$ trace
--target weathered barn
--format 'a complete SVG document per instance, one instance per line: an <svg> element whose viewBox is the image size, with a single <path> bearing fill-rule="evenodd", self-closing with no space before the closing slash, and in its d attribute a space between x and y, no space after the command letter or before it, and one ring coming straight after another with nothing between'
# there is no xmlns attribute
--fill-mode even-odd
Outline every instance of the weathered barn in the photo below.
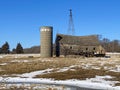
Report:
<svg viewBox="0 0 120 90"><path fill-rule="evenodd" d="M92 56L104 56L105 54L105 49L101 46L97 35L81 36L75 36L69 35L57 34L55 44L56 42L56 46L55 53L57 57L61 55L66 55L64 56L69 55L83 55L87 57Z"/></svg>

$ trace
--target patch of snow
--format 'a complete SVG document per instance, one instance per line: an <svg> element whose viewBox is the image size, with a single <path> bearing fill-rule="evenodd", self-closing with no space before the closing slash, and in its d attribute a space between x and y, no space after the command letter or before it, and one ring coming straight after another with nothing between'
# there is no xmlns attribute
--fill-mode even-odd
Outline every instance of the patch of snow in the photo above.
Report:
<svg viewBox="0 0 120 90"><path fill-rule="evenodd" d="M44 70L36 71L28 73L25 73L21 75L17 75L17 76L24 77L32 78L36 76L36 75L40 75L50 73L50 71L54 70L52 69L46 69Z"/></svg>
<svg viewBox="0 0 120 90"><path fill-rule="evenodd" d="M116 54L120 54L120 53L114 52L108 52L105 54L113 54L111 55Z"/></svg>
<svg viewBox="0 0 120 90"><path fill-rule="evenodd" d="M105 62L102 62L101 60L100 65L100 66L104 66Z"/></svg>
<svg viewBox="0 0 120 90"><path fill-rule="evenodd" d="M1 63L0 65L3 66L9 64L7 63Z"/></svg>
<svg viewBox="0 0 120 90"><path fill-rule="evenodd" d="M79 66L77 65L71 65L73 66L65 67L64 67L60 69L58 67L59 70L56 72L64 72L69 70L74 71L76 70L71 68L73 68Z"/></svg>
<svg viewBox="0 0 120 90"><path fill-rule="evenodd" d="M78 66L80 65L73 65L68 67L73 68Z"/></svg>
<svg viewBox="0 0 120 90"><path fill-rule="evenodd" d="M22 57L35 56L40 56L40 54L15 54L12 56L17 57Z"/></svg>
<svg viewBox="0 0 120 90"><path fill-rule="evenodd" d="M109 70L115 72L120 72L120 65L116 65Z"/></svg>
<svg viewBox="0 0 120 90"><path fill-rule="evenodd" d="M117 81L107 81L109 80L106 81L105 79L112 79L114 77L108 76L96 76L95 78L85 79L89 82L93 82L106 84L113 86L117 83L119 82Z"/></svg>
<svg viewBox="0 0 120 90"><path fill-rule="evenodd" d="M26 62L26 63L31 61L29 60L13 60L10 62L19 62L17 63L22 62Z"/></svg>
<svg viewBox="0 0 120 90"><path fill-rule="evenodd" d="M9 58L7 57L12 58L16 58L27 57L31 56L36 57L40 57L40 54L2 54L0 57L1 58Z"/></svg>
<svg viewBox="0 0 120 90"><path fill-rule="evenodd" d="M120 65L116 65L116 71L119 72L120 72Z"/></svg>
<svg viewBox="0 0 120 90"><path fill-rule="evenodd" d="M3 56L0 56L0 58L3 58Z"/></svg>
<svg viewBox="0 0 120 90"><path fill-rule="evenodd" d="M12 76L18 76L23 77L32 78L38 75L48 74L49 73L53 73L51 72L55 69L44 69L46 70L34 71L29 73L25 73L20 75L13 74ZM76 66L71 66L69 67L64 67L60 69L58 68L56 68L56 72L66 72L64 71L70 70L74 71L76 69L70 69Z"/></svg>
<svg viewBox="0 0 120 90"><path fill-rule="evenodd" d="M39 61L44 62L50 62L54 60L51 60L47 59L43 59Z"/></svg>
<svg viewBox="0 0 120 90"><path fill-rule="evenodd" d="M83 64L82 67L84 69L90 69L92 66L93 65L89 63L87 64Z"/></svg>
<svg viewBox="0 0 120 90"><path fill-rule="evenodd" d="M37 84L8 84L6 85L5 83L4 85L0 85L0 89L3 90L3 89L7 90L5 89L15 88L19 88L24 87L24 90L29 90L27 89L34 90L52 90L50 89L55 90L74 90L72 89L71 89L62 85L61 86L51 85Z"/></svg>
<svg viewBox="0 0 120 90"><path fill-rule="evenodd" d="M41 75L50 73L55 69L44 69L46 70L34 71L29 73L25 73L20 75L15 75L16 76L24 77L31 78L36 77L34 76ZM73 66L69 66L71 67L64 67L60 69L58 68L56 68L56 72L64 72L68 70L76 70L74 69L70 69L74 67ZM14 75L13 75L13 76L14 76Z"/></svg>
<svg viewBox="0 0 120 90"><path fill-rule="evenodd" d="M78 80L72 80L60 81L62 80L56 81L58 80L45 79L35 78L37 79L29 78L21 78L17 77L13 78L14 77L2 78L1 76L0 81L2 83L16 83L17 85L17 83L32 84L32 83L35 84L42 84L57 85L61 85L68 86L73 87L71 86L78 87L87 88L94 89L109 90L120 90L120 87L114 87L110 85L112 84L107 82L105 83L99 83L87 81L83 81L82 79L82 81ZM97 77L98 78L101 80L101 78Z"/></svg>
<svg viewBox="0 0 120 90"><path fill-rule="evenodd" d="M65 67L61 69L56 72L64 72L70 69L69 67Z"/></svg>
<svg viewBox="0 0 120 90"><path fill-rule="evenodd" d="M90 67L93 69L97 69L98 70L102 68L95 66Z"/></svg>

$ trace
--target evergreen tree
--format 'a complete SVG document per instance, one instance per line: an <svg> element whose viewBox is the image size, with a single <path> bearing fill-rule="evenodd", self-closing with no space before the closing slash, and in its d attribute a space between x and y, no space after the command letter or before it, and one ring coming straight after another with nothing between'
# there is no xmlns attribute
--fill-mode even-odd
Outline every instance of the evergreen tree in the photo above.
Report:
<svg viewBox="0 0 120 90"><path fill-rule="evenodd" d="M11 53L14 54L16 54L16 50L17 49L13 48Z"/></svg>
<svg viewBox="0 0 120 90"><path fill-rule="evenodd" d="M2 52L2 48L0 48L0 55Z"/></svg>
<svg viewBox="0 0 120 90"><path fill-rule="evenodd" d="M23 48L21 44L19 42L16 47L16 53L19 54L24 53L23 50Z"/></svg>
<svg viewBox="0 0 120 90"><path fill-rule="evenodd" d="M4 54L9 54L10 53L9 46L8 42L6 42L6 43L2 45L1 52Z"/></svg>

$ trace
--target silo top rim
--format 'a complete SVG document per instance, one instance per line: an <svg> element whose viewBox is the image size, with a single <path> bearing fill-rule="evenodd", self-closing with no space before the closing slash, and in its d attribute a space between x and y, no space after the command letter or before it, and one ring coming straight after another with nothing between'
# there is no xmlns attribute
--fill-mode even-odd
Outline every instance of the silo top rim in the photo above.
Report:
<svg viewBox="0 0 120 90"><path fill-rule="evenodd" d="M51 26L42 26L39 28L54 28Z"/></svg>

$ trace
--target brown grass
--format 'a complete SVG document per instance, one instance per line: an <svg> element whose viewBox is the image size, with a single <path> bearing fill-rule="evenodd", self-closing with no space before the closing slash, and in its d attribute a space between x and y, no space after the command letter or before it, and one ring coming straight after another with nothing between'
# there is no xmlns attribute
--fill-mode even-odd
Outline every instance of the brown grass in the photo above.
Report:
<svg viewBox="0 0 120 90"><path fill-rule="evenodd" d="M11 58L12 57L8 58L1 58L0 60L0 64L5 63L9 63L6 65L0 65L0 75L7 75L11 76L13 74L19 74L28 73L33 71L42 70L50 68L54 69L53 70L52 72L48 74L41 75L35 76L38 78L53 78L57 80L74 79L78 79L83 80L87 78L93 78L97 75L101 76L108 75L115 77L111 80L118 81L120 81L120 72L112 72L104 69L104 67L111 67L115 68L115 65L119 65L120 63L120 58L116 58L115 60L115 62L113 58L112 58L105 60L101 59L98 58L97 60L93 58L41 58L35 57L31 58L27 57L15 58ZM68 67L72 65L79 65L79 67L77 67L71 68L75 70L75 71L70 70L63 72L55 72L58 70L55 68L59 68ZM20 60L18 61L27 60L31 62L10 62L13 60ZM81 68L81 66L85 66L86 65L90 65L89 69L85 69ZM94 67L102 68L97 70L92 68L91 67L91 66L96 66ZM115 84L118 85L120 85L120 83ZM101 64L101 63L103 63L102 67Z"/></svg>
<svg viewBox="0 0 120 90"><path fill-rule="evenodd" d="M56 80L61 80L74 79L85 80L87 78L95 78L96 75L101 76L109 75L115 78L111 79L108 80L111 80L116 81L120 81L120 73L116 72L112 72L100 69L101 70L92 69L88 69L76 68L76 70L74 71L69 70L64 72L58 72L52 73L41 75L37 75L36 78L52 78ZM115 84L119 86L120 84L120 83Z"/></svg>
<svg viewBox="0 0 120 90"><path fill-rule="evenodd" d="M93 78L97 75L101 75L99 76L104 75L105 75L105 72L107 71L102 70L98 71L100 70L91 69L91 70L79 68L80 69L78 69L74 71L69 70L64 72L58 72L47 74L35 76L38 78L53 78L57 80L61 80L72 79L76 79L85 80L87 78Z"/></svg>
<svg viewBox="0 0 120 90"><path fill-rule="evenodd" d="M3 75L8 74L6 75L15 74L19 74L26 73L34 71L47 69L50 68L60 68L70 66L78 63L77 62L77 61L72 60L68 60L67 58L62 59L64 58L61 59L57 58L51 58L50 61L45 61L46 60L48 60L48 58L46 58L46 59L45 58L43 63L42 59L40 60L35 60L37 61L33 60L32 62L26 62L28 63L24 62L18 62L20 63L15 62L11 62L7 64L9 65L5 65L1 66L0 67L3 71L0 71L0 75Z"/></svg>

